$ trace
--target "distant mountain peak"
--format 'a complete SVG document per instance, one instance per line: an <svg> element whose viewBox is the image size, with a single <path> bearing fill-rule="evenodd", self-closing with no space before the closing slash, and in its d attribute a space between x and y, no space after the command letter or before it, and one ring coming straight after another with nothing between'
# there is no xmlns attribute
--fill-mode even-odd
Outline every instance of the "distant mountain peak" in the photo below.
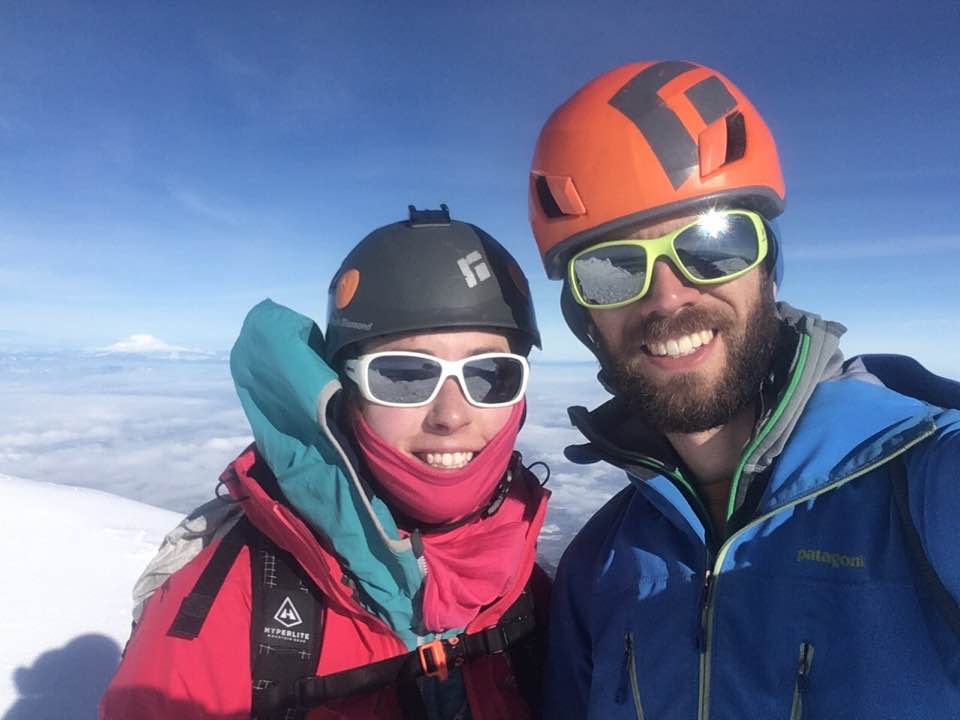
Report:
<svg viewBox="0 0 960 720"><path fill-rule="evenodd" d="M207 352L170 344L150 334L138 333L98 350L97 353L110 354L163 355L210 355Z"/></svg>

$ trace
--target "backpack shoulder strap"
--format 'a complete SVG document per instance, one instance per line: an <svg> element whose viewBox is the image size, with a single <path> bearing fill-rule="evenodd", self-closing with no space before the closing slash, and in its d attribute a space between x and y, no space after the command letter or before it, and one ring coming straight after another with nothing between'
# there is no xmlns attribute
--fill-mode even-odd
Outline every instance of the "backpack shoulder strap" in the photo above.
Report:
<svg viewBox="0 0 960 720"><path fill-rule="evenodd" d="M252 669L252 716L257 720L297 720L304 716L296 696L296 684L301 678L314 676L319 659L324 617L322 597L293 556L278 547L262 533L256 532L251 544L252 582L251 647Z"/></svg>
<svg viewBox="0 0 960 720"><path fill-rule="evenodd" d="M251 641L252 675L252 716L258 720L297 720L302 717L293 694L296 680L314 675L319 658L324 605L314 587L293 557L279 548L252 525L246 517L242 517L226 534L214 551L190 592L184 599L168 632L172 636L192 641L198 637L219 591L243 547L248 546L250 551L252 583Z"/></svg>
<svg viewBox="0 0 960 720"><path fill-rule="evenodd" d="M960 604L947 590L925 552L920 535L915 526L909 506L908 484L904 457L900 456L894 459L890 464L894 500L900 520L900 524L918 593L932 604L959 642L960 640Z"/></svg>
<svg viewBox="0 0 960 720"><path fill-rule="evenodd" d="M547 608L543 606L548 597L547 593L540 588L545 582L549 588L549 578L538 566L534 566L533 573L518 601L508 611L504 616L521 617L525 614L533 618L534 626L533 631L511 646L508 651L510 666L516 682L518 691L531 710L535 717L539 717L542 712L547 640Z"/></svg>
<svg viewBox="0 0 960 720"><path fill-rule="evenodd" d="M242 548L247 544L248 533L251 528L247 519L243 516L223 538L214 551L209 561L202 571L190 593L184 598L172 624L167 635L189 640L195 639L199 634L216 597Z"/></svg>

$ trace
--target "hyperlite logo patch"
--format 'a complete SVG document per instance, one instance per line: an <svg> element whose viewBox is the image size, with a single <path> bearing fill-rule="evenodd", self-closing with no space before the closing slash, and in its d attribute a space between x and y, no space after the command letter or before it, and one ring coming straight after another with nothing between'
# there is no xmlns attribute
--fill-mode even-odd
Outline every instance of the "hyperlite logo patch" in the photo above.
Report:
<svg viewBox="0 0 960 720"><path fill-rule="evenodd" d="M291 628L303 624L302 618L288 595L284 598L280 607L274 616L275 620L286 628Z"/></svg>
<svg viewBox="0 0 960 720"><path fill-rule="evenodd" d="M269 589L266 600L269 620L263 628L263 637L271 646L280 647L302 648L311 642L313 628L314 602L308 593L290 593L275 589Z"/></svg>

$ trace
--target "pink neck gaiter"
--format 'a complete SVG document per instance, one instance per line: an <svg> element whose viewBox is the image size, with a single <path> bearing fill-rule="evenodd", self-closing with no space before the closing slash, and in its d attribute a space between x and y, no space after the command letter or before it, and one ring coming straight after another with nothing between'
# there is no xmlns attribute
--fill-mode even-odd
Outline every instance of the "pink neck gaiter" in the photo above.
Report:
<svg viewBox="0 0 960 720"><path fill-rule="evenodd" d="M438 469L395 449L374 432L358 410L354 415L354 435L373 476L383 491L389 504L408 517L430 524L453 522L479 509L488 501L507 468L519 430L524 404L523 400L515 405L505 424L483 449L465 467L455 470Z"/></svg>
<svg viewBox="0 0 960 720"><path fill-rule="evenodd" d="M438 632L466 626L481 610L506 592L521 562L531 521L525 516L530 497L526 482L515 482L500 508L491 516L474 520L453 530L421 535L428 572L424 582L422 606L423 621L427 631ZM490 498L508 466L523 413L523 403L518 403L505 425L480 453L463 469L451 471L438 470L391 447L371 429L359 412L355 414L354 431L357 442L388 503L408 516L428 523L452 522L481 509Z"/></svg>

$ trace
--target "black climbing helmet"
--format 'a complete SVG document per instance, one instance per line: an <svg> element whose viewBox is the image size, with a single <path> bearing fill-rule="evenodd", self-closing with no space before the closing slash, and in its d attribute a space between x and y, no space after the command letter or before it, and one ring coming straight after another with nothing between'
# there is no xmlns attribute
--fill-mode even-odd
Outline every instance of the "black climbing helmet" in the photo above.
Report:
<svg viewBox="0 0 960 720"><path fill-rule="evenodd" d="M329 289L324 359L335 368L345 356L342 351L352 344L387 335L452 327L488 328L516 333L527 347L541 344L527 279L514 258L491 236L473 224L451 220L447 206L442 204L440 210L418 210L411 204L409 219L378 228L360 241L347 256L333 278Z"/></svg>

